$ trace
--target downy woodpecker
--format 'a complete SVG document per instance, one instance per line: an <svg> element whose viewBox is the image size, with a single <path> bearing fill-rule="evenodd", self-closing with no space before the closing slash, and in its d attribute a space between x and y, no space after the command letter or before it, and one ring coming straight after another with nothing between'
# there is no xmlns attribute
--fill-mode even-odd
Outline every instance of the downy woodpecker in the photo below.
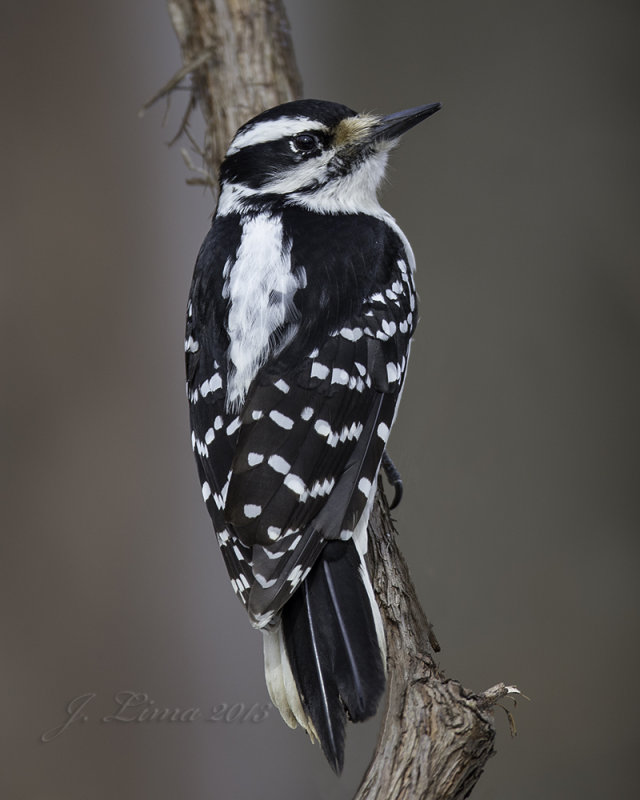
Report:
<svg viewBox="0 0 640 800"><path fill-rule="evenodd" d="M385 685L386 659L384 630L365 563L368 522L385 447L399 401L417 315L413 255L407 239L376 198L390 150L403 133L441 108L437 102L386 116L364 115L332 102L300 100L269 109L240 127L220 169L220 196L212 225L197 258L188 305L185 347L192 441L203 495L235 591L263 636L266 680L271 699L291 728L300 723L321 746L335 772L342 770L345 720L362 721L375 713Z"/></svg>

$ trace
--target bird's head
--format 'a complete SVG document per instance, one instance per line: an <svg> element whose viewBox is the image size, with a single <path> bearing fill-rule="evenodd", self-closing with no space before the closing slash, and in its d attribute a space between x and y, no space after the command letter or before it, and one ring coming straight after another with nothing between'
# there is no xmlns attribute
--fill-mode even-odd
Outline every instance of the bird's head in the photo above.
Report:
<svg viewBox="0 0 640 800"><path fill-rule="evenodd" d="M221 189L218 214L226 214L260 207L266 202L283 202L302 206L312 210L327 213L370 213L378 209L377 189L383 177L389 151L404 132L440 109L440 103L434 103L385 116L358 113L347 107L336 103L314 100L300 100L281 105L264 112L243 125L236 134L228 150L220 171Z"/></svg>

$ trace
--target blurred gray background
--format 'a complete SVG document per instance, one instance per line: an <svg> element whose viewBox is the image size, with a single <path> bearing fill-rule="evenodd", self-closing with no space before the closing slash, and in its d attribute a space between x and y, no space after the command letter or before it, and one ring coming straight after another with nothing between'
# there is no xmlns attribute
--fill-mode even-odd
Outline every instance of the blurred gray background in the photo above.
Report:
<svg viewBox="0 0 640 800"><path fill-rule="evenodd" d="M515 683L532 699L515 709L518 736L511 740L505 715L497 709L497 753L472 796L477 799L636 798L638 638L638 525L640 521L640 350L638 5L630 2L363 2L290 0L288 6L307 94L385 113L439 99L445 109L409 134L394 155L383 200L414 244L422 309L405 396L390 448L406 480L406 498L397 513L401 541L423 603L442 644L441 666L471 689L482 690L501 680ZM164 129L161 106L138 120L137 110L181 65L164 2L2 2L0 23L2 108L1 199L4 490L2 551L2 729L0 795L8 800L112 800L351 798L376 740L376 723L350 728L345 774L338 781L303 734L287 729L274 711L258 723L205 721L213 706L266 703L260 637L251 629L228 584L201 498L190 448L183 384L183 316L193 263L213 209L208 193L184 185L187 174L178 151L164 147L179 125L184 101L175 94ZM145 708L201 709L195 722L104 722L116 713L119 692L147 693ZM64 723L68 703L89 693L83 716L46 744L39 737Z"/></svg>

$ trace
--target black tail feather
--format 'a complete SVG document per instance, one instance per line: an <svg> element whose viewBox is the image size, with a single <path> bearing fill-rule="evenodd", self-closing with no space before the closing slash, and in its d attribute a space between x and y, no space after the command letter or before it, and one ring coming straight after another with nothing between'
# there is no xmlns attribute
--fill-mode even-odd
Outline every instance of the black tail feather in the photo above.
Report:
<svg viewBox="0 0 640 800"><path fill-rule="evenodd" d="M287 652L293 675L305 709L314 725L324 753L333 769L338 773L342 771L346 720L361 721L375 714L385 686L385 674L368 593L360 577L360 560L353 541L334 541L327 544L305 581L284 607L282 617L283 630Z"/></svg>

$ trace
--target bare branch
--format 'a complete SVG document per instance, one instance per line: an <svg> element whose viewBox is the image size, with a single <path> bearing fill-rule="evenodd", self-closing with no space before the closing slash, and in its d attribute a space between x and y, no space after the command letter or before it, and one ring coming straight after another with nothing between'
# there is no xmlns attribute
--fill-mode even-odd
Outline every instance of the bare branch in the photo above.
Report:
<svg viewBox="0 0 640 800"><path fill-rule="evenodd" d="M211 178L210 185L215 196L217 189L217 170L232 137L240 125L266 108L301 97L302 84L294 57L288 22L281 0L168 0L169 13L180 44L185 65L155 97L162 96L173 89L186 74L191 74L193 96L205 119L204 165ZM185 129L188 118L180 127Z"/></svg>
<svg viewBox="0 0 640 800"><path fill-rule="evenodd" d="M375 754L355 800L417 800L457 800L468 796L493 752L494 731L491 707L515 688L500 685L479 696L467 691L457 681L446 679L435 662L435 654L439 648L431 627L417 599L406 563L397 546L397 536L383 491L379 491L370 523L369 567L385 624L389 666L387 707Z"/></svg>
<svg viewBox="0 0 640 800"><path fill-rule="evenodd" d="M150 108L160 99L171 93L179 84L182 80L208 61L212 56L212 51L204 51L191 61L183 65L162 88L155 93L149 100L145 102L141 110L141 114Z"/></svg>

